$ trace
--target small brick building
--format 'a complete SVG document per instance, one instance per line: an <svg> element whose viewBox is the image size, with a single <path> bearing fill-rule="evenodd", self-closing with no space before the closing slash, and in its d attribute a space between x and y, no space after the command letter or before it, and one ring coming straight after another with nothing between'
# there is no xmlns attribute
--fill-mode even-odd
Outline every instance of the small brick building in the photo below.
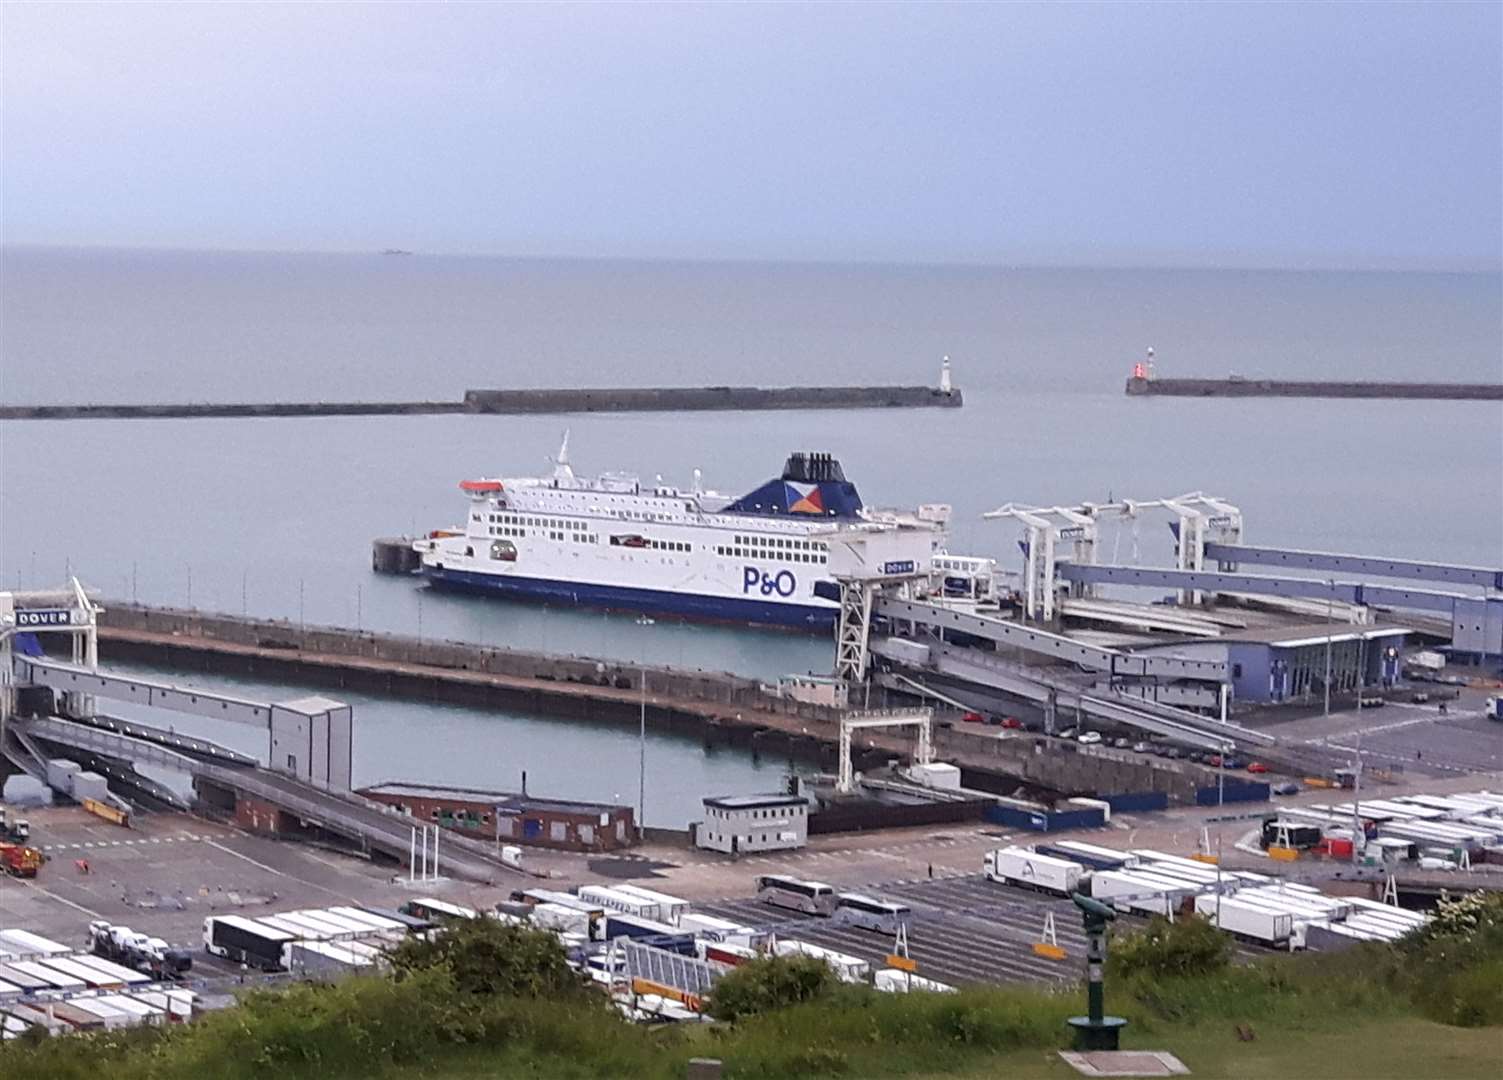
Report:
<svg viewBox="0 0 1503 1080"><path fill-rule="evenodd" d="M480 839L575 851L610 851L632 846L637 840L632 807L541 798L513 793L448 788L409 783L387 783L359 790L360 795L392 807L421 823L434 824Z"/></svg>

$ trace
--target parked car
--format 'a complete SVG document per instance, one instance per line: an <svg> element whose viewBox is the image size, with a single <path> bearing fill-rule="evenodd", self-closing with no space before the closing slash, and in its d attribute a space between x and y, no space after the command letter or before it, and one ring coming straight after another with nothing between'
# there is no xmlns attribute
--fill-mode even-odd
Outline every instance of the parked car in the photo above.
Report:
<svg viewBox="0 0 1503 1080"><path fill-rule="evenodd" d="M1001 723L1004 728L1011 729L1020 729L1024 728L1024 724L1022 720L1014 716L1007 716L1002 719Z"/></svg>
<svg viewBox="0 0 1503 1080"><path fill-rule="evenodd" d="M1058 738L1069 740L1074 739L1077 733L1077 729L1073 727L1068 727L1056 733Z"/></svg>
<svg viewBox="0 0 1503 1080"><path fill-rule="evenodd" d="M979 723L983 723L985 719L981 713L974 711L967 711L961 714L961 720L964 722Z"/></svg>
<svg viewBox="0 0 1503 1080"><path fill-rule="evenodd" d="M1247 764L1246 769L1249 773L1258 774L1268 773L1268 766L1261 762L1254 761Z"/></svg>
<svg viewBox="0 0 1503 1080"><path fill-rule="evenodd" d="M1274 794L1283 795L1291 795L1299 793L1302 789L1299 783L1291 781L1287 781L1274 786L1272 790Z"/></svg>
<svg viewBox="0 0 1503 1080"><path fill-rule="evenodd" d="M1233 756L1227 756L1224 761L1223 767L1229 769L1240 769L1244 767L1245 763L1240 759Z"/></svg>
<svg viewBox="0 0 1503 1080"><path fill-rule="evenodd" d="M1184 753L1179 747L1170 747L1167 752L1166 756L1171 759L1180 759L1184 757Z"/></svg>
<svg viewBox="0 0 1503 1080"><path fill-rule="evenodd" d="M1103 741L1100 733L1095 731L1087 731L1080 734L1078 741L1082 744L1087 745L1092 745L1099 744Z"/></svg>
<svg viewBox="0 0 1503 1080"><path fill-rule="evenodd" d="M1410 699L1413 704L1422 704L1427 703L1430 699L1429 693L1424 691L1419 691L1412 694Z"/></svg>
<svg viewBox="0 0 1503 1080"><path fill-rule="evenodd" d="M1385 699L1379 694L1365 694L1360 696L1360 706L1363 708L1374 708L1383 707L1386 703Z"/></svg>
<svg viewBox="0 0 1503 1080"><path fill-rule="evenodd" d="M1127 749L1131 745L1129 740L1124 737L1118 737L1113 740L1111 744L1114 748L1123 749Z"/></svg>
<svg viewBox="0 0 1503 1080"><path fill-rule="evenodd" d="M1131 748L1135 753L1147 753L1153 750L1152 744L1146 741L1140 741L1133 744Z"/></svg>
<svg viewBox="0 0 1503 1080"><path fill-rule="evenodd" d="M1217 754L1209 754L1205 756L1205 764L1214 767L1221 767L1223 764L1223 759L1221 755Z"/></svg>

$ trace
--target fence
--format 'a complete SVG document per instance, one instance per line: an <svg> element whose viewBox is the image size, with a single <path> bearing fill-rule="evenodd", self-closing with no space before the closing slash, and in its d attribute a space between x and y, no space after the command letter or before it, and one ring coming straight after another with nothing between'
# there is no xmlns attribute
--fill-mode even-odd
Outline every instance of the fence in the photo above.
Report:
<svg viewBox="0 0 1503 1080"><path fill-rule="evenodd" d="M1104 827L1107 822L1105 812L1098 808L1079 809L1066 811L1032 810L999 804L988 807L984 814L985 821L1010 827L1043 832L1082 828L1093 828Z"/></svg>
<svg viewBox="0 0 1503 1080"><path fill-rule="evenodd" d="M1110 794L1100 796L1111 808L1114 812L1157 811L1166 809L1168 805L1168 793L1159 791Z"/></svg>
<svg viewBox="0 0 1503 1080"><path fill-rule="evenodd" d="M1241 780L1226 780L1223 788L1213 785L1196 789L1196 806L1214 806L1222 803L1268 801L1271 795L1271 789L1269 783Z"/></svg>

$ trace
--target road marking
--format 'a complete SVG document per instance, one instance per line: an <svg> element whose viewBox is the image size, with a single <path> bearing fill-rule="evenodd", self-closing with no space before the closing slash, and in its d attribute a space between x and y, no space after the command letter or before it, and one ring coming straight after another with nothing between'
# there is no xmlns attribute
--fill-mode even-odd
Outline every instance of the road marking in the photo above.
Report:
<svg viewBox="0 0 1503 1080"><path fill-rule="evenodd" d="M33 889L49 897L97 919L105 918L102 914L57 894L41 886L30 879L18 879L19 883L27 888Z"/></svg>
<svg viewBox="0 0 1503 1080"><path fill-rule="evenodd" d="M289 876L282 871L278 870L216 842L211 839L206 841L210 846L250 863L255 866L270 873L280 876Z"/></svg>

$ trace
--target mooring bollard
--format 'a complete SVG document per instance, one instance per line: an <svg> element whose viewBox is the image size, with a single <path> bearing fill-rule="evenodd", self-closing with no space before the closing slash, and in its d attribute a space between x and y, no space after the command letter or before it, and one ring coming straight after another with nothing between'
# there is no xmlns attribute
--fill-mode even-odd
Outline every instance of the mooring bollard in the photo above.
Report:
<svg viewBox="0 0 1503 1080"><path fill-rule="evenodd" d="M1074 1045L1076 1050L1118 1050L1120 1032L1127 1022L1124 1018L1104 1015L1104 967L1106 959L1105 936L1109 925L1116 917L1116 911L1107 904L1073 892L1070 898L1081 911L1087 940L1088 1016L1069 1017L1068 1023L1075 1031Z"/></svg>

